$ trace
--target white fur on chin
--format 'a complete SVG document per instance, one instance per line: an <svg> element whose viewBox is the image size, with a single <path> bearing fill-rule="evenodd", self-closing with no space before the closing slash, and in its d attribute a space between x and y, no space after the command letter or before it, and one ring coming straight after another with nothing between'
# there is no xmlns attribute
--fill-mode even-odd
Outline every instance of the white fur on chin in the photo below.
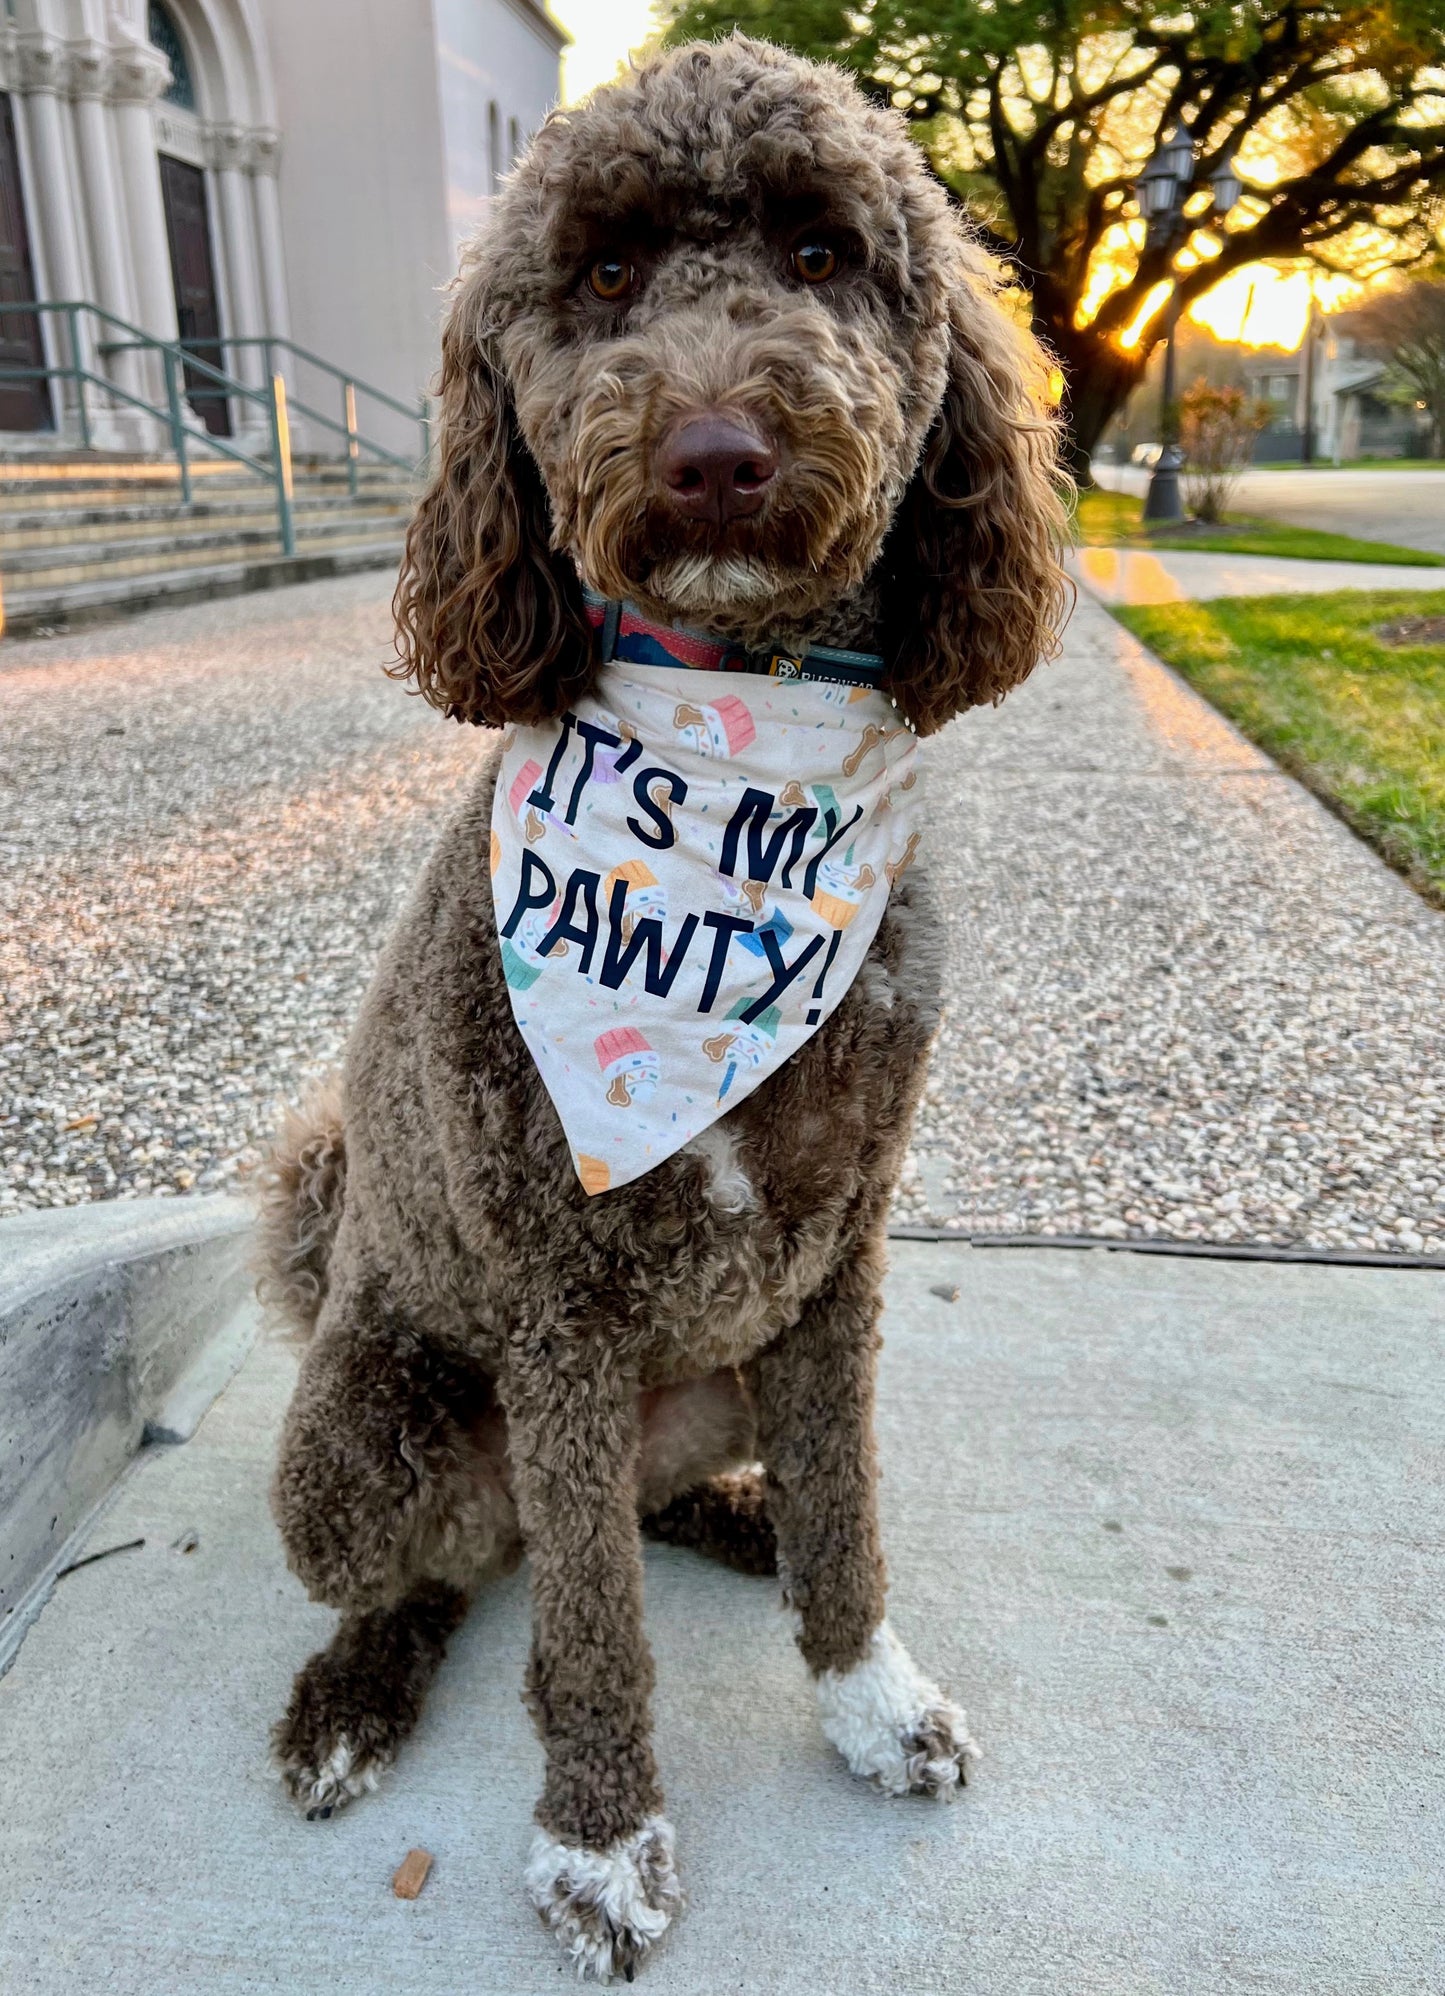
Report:
<svg viewBox="0 0 1445 1996"><path fill-rule="evenodd" d="M777 593L778 573L764 562L741 556L699 554L679 557L655 568L648 580L649 592L660 600L677 606L682 615L700 621L711 615L741 606L763 606Z"/></svg>
<svg viewBox="0 0 1445 1996"><path fill-rule="evenodd" d="M532 1904L577 1965L578 1975L606 1982L614 1973L625 1972L660 1939L683 1900L674 1865L674 1830L664 1817L651 1816L637 1832L599 1852L563 1845L538 1829L524 1877Z"/></svg>
<svg viewBox="0 0 1445 1996"><path fill-rule="evenodd" d="M816 1679L822 1728L854 1774L871 1781L888 1794L926 1793L947 1800L967 1777L967 1762L980 1751L968 1734L964 1713L921 1673L886 1621L875 1630L865 1657L848 1671L825 1671Z"/></svg>

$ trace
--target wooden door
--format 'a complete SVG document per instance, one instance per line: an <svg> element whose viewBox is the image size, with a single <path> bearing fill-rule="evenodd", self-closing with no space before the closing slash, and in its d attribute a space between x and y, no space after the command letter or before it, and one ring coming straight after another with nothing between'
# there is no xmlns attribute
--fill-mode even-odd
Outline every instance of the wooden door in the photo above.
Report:
<svg viewBox="0 0 1445 1996"><path fill-rule="evenodd" d="M0 304L36 299L10 95L0 93ZM55 425L49 382L40 378L5 379L0 374L0 431L32 431L50 429ZM45 364L40 325L37 313L0 312L0 368L39 368Z"/></svg>
<svg viewBox="0 0 1445 1996"><path fill-rule="evenodd" d="M181 345L214 367L224 367L204 173L201 169L162 153L159 158L170 256ZM226 394L200 370L185 367L185 392L192 407L211 435L230 436L231 426Z"/></svg>

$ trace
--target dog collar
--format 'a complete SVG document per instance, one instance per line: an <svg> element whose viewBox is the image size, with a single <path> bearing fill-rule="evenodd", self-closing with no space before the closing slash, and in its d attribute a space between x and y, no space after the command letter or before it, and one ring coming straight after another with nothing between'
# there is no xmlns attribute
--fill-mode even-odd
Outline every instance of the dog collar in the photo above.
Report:
<svg viewBox="0 0 1445 1996"><path fill-rule="evenodd" d="M629 602L610 600L584 587L587 619L598 634L601 662L686 668L704 671L740 672L785 681L819 682L880 689L886 665L882 655L816 645L801 653L775 649L749 650L734 643L683 628L650 622Z"/></svg>

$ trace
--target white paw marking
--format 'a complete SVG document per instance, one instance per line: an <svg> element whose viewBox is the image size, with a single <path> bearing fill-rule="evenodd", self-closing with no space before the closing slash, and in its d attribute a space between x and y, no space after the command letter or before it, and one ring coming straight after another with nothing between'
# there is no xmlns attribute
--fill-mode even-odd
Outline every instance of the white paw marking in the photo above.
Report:
<svg viewBox="0 0 1445 1996"><path fill-rule="evenodd" d="M692 1139L687 1149L705 1158L712 1169L706 1196L720 1211L732 1214L750 1210L756 1202L753 1184L739 1160L736 1141L720 1122L712 1124Z"/></svg>
<svg viewBox="0 0 1445 1996"><path fill-rule="evenodd" d="M338 1740L325 1761L318 1766L303 1764L284 1764L281 1769L282 1778L294 1799L308 1814L338 1809L364 1794L374 1792L390 1763L390 1756L378 1755L359 1760L349 1740L343 1735Z"/></svg>
<svg viewBox="0 0 1445 1996"><path fill-rule="evenodd" d="M873 1633L867 1655L851 1670L821 1672L817 1687L822 1727L853 1773L871 1781L888 1794L926 1793L946 1800L967 1777L967 1762L980 1752L969 1735L963 1712L921 1673L886 1622Z"/></svg>
<svg viewBox="0 0 1445 1996"><path fill-rule="evenodd" d="M632 1836L599 1852L561 1844L538 1830L524 1876L529 1896L544 1923L551 1928L577 1966L579 1976L608 1981L615 1972L630 1976L632 1967L662 1935L683 1900L674 1865L674 1831L664 1817L653 1816Z"/></svg>

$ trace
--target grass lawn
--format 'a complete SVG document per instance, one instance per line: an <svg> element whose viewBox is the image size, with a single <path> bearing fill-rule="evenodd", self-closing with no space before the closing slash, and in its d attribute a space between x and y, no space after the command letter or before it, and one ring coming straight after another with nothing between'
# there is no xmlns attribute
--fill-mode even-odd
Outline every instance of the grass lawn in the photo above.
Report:
<svg viewBox="0 0 1445 1996"><path fill-rule="evenodd" d="M1434 902L1445 907L1445 592L1409 591L1256 598L1116 609L1113 614L1254 741L1321 796ZM1431 619L1435 628L1402 644L1386 643L1379 629Z"/></svg>
<svg viewBox="0 0 1445 1996"><path fill-rule="evenodd" d="M1080 494L1075 525L1080 543L1087 546L1138 547L1252 554L1313 559L1386 562L1414 566L1445 566L1445 557L1434 553L1233 514L1217 527L1191 525L1163 530L1145 530L1141 497L1096 489Z"/></svg>

